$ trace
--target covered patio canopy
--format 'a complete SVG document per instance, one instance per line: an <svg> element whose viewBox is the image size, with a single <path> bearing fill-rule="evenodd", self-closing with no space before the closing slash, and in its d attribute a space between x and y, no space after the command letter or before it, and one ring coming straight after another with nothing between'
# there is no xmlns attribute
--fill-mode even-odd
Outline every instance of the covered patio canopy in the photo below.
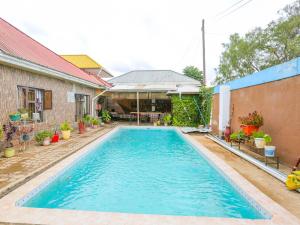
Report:
<svg viewBox="0 0 300 225"><path fill-rule="evenodd" d="M161 93L166 96L173 94L195 94L199 93L200 82L196 80L179 73L169 70L141 70L137 71L132 71L130 72L111 79L108 81L113 85L107 92L114 93L125 93L136 93L136 109L137 120L137 124L140 125L140 116L143 112L140 112L140 93Z"/></svg>

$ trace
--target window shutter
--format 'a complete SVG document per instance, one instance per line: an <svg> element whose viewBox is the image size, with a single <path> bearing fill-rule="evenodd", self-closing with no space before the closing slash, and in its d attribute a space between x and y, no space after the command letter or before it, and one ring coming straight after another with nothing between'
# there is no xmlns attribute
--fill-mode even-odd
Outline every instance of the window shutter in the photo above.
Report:
<svg viewBox="0 0 300 225"><path fill-rule="evenodd" d="M52 90L45 90L44 93L44 110L51 110L52 108Z"/></svg>

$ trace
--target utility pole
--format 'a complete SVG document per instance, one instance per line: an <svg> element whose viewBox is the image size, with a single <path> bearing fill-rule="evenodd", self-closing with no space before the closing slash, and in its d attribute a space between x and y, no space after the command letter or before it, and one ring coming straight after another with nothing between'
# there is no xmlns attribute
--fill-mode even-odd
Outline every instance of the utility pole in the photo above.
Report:
<svg viewBox="0 0 300 225"><path fill-rule="evenodd" d="M202 33L202 43L203 59L203 77L204 87L206 84L206 68L205 53L205 22L203 18L202 21L202 29L201 27Z"/></svg>

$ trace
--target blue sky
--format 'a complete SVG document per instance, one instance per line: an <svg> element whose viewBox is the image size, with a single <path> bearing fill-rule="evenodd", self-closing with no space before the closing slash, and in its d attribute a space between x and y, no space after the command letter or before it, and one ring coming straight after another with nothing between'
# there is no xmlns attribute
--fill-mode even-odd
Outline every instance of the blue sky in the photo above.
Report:
<svg viewBox="0 0 300 225"><path fill-rule="evenodd" d="M25 0L27 1L12 0L1 2L0 16L59 54L88 54L110 71L116 76L134 69L172 69L179 72L187 65L194 65L202 68L201 25L202 18L206 19L207 34L206 36L207 66L208 82L213 81L215 76L214 68L218 66L220 55L222 51L222 43L227 42L229 35L236 32L242 34L258 26L264 26L272 20L277 19L277 11L294 0L254 0L230 15L219 20L214 16L233 4L238 0L211 0L207 1L201 0L153 0L149 1L137 0L111 0L103 1L99 0L71 1L53 0L49 1Z"/></svg>

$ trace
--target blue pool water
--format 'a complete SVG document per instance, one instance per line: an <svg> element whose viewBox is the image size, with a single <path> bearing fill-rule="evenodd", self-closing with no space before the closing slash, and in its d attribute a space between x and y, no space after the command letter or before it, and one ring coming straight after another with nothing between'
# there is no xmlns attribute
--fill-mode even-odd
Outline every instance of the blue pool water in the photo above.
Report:
<svg viewBox="0 0 300 225"><path fill-rule="evenodd" d="M266 218L243 197L217 169L174 129L125 128L121 128L75 163L23 204L22 206L40 208L53 208L113 212L171 215L221 217L261 219Z"/></svg>

